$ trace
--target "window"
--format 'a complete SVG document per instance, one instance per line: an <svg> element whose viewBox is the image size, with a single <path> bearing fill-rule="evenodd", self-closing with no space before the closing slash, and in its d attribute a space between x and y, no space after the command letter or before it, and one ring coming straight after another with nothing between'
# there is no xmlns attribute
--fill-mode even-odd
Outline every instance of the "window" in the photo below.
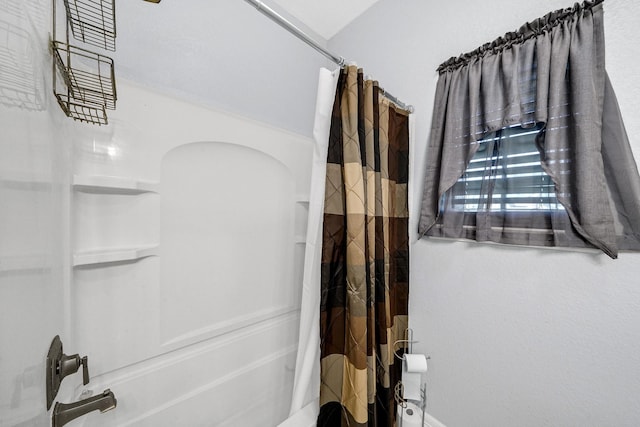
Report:
<svg viewBox="0 0 640 427"><path fill-rule="evenodd" d="M536 137L542 130L542 124L529 129L518 126L509 127L491 134L477 142L478 148L463 176L457 182L443 197L442 207L446 206L454 211L477 211L483 209L493 212L545 213L565 209L556 198L554 184L550 177L543 169L540 162L540 153L536 145Z"/></svg>
<svg viewBox="0 0 640 427"><path fill-rule="evenodd" d="M544 124L539 124L532 127L512 126L487 135L476 143L477 149L464 173L450 189L443 194L437 221L428 234L432 236L469 239L481 241L495 241L515 244L547 246L554 246L561 242L571 246L585 246L584 242L571 229L570 221L564 207L557 199L554 182L541 165L541 155L537 143L537 138L543 138Z"/></svg>
<svg viewBox="0 0 640 427"><path fill-rule="evenodd" d="M468 53L452 58L440 65L429 141L418 232L420 236L433 236L522 245L597 248L615 259L619 249L640 250L640 180L615 95L605 68L602 0L593 0L552 12Z"/></svg>

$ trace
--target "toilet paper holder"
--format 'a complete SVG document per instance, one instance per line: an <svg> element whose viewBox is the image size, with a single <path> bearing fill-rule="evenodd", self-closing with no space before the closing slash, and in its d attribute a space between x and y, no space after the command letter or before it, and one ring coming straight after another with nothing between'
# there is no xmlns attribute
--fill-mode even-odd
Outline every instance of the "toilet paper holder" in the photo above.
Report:
<svg viewBox="0 0 640 427"><path fill-rule="evenodd" d="M393 347L392 347L395 357L401 360L405 361L404 354L409 354L413 353L413 344L420 342L413 339L413 331L410 327L405 330L405 338L397 340L393 343ZM396 348L399 343L409 344L408 348L403 355L398 355ZM429 360L432 358L427 354L425 359ZM407 346L402 346L405 347Z"/></svg>
<svg viewBox="0 0 640 427"><path fill-rule="evenodd" d="M426 360L430 360L430 356L422 355L417 355L413 353L413 344L417 342L413 338L413 331L409 328L405 330L405 335L404 339L395 341L393 345L393 351L395 356L402 361L403 367L402 372L402 380L397 383L394 390L394 396L398 408L397 413L399 421L399 427L403 427L405 415L411 417L406 420L410 423L415 423L414 408L421 411L420 417L422 426L424 423L424 418L426 410L426 383L422 376L427 370ZM400 356L396 350L398 344L404 343L405 352Z"/></svg>

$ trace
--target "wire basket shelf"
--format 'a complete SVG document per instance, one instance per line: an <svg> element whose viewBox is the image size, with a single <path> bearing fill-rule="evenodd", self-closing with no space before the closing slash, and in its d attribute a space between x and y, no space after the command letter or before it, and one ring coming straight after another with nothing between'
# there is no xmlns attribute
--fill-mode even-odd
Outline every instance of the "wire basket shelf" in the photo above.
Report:
<svg viewBox="0 0 640 427"><path fill-rule="evenodd" d="M104 106L80 103L68 94L61 94L56 92L55 95L58 103L67 117L71 117L75 120L87 123L102 125L109 124Z"/></svg>
<svg viewBox="0 0 640 427"><path fill-rule="evenodd" d="M64 0L69 25L74 38L79 41L110 51L115 51L116 26L115 13L115 0Z"/></svg>
<svg viewBox="0 0 640 427"><path fill-rule="evenodd" d="M108 124L106 109L115 109L117 96L116 92L114 66L113 60L109 57L58 41L52 41L51 46L57 71L54 75L54 93L59 105L67 116L79 121L94 124ZM55 82L61 81L60 86L65 86L61 91Z"/></svg>
<svg viewBox="0 0 640 427"><path fill-rule="evenodd" d="M52 47L57 67L73 98L85 104L94 104L101 105L108 109L115 110L117 96L115 82L114 61L109 57L58 41L52 41Z"/></svg>

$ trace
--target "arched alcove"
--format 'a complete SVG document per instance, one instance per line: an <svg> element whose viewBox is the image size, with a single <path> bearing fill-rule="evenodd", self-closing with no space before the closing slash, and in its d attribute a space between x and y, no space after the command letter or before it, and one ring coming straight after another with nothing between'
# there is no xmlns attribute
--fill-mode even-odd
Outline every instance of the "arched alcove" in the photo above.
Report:
<svg viewBox="0 0 640 427"><path fill-rule="evenodd" d="M218 142L198 142L180 146L168 152L163 158L161 174L160 317L163 345L176 348L269 318L295 306L293 287L293 265L295 208L293 175L284 164L267 154L244 146Z"/></svg>

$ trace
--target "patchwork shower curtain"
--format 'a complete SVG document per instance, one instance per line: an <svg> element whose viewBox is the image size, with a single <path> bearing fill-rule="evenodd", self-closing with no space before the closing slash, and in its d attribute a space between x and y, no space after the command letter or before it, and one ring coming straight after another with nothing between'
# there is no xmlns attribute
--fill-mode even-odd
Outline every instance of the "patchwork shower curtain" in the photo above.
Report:
<svg viewBox="0 0 640 427"><path fill-rule="evenodd" d="M394 389L400 379L402 362L394 356L394 349L402 354L403 344L395 342L402 339L407 328L409 260L408 232L409 114L386 99L375 82L365 80L361 71L354 66L344 68L338 79L330 126L326 173L321 263L320 327L321 373L319 426L393 426L395 422Z"/></svg>

